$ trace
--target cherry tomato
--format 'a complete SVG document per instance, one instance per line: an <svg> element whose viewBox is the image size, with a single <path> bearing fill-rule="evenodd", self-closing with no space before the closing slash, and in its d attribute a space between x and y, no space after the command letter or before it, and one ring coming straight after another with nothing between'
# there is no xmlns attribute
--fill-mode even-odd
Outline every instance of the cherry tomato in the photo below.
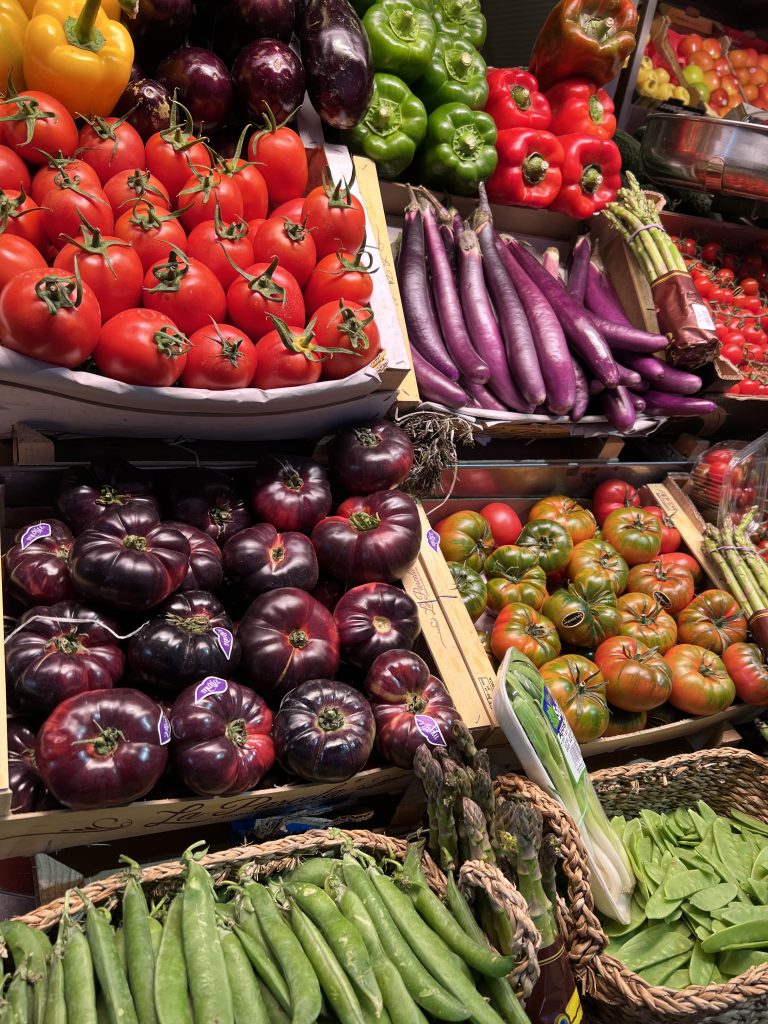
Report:
<svg viewBox="0 0 768 1024"><path fill-rule="evenodd" d="M750 296L755 296L759 295L760 289L760 285L756 278L745 277L741 279L739 283L744 293Z"/></svg>
<svg viewBox="0 0 768 1024"><path fill-rule="evenodd" d="M31 175L25 163L14 150L7 146L0 145L0 189L30 192L31 186Z"/></svg>
<svg viewBox="0 0 768 1024"><path fill-rule="evenodd" d="M212 271L204 263L181 254L172 253L167 260L155 263L145 274L143 292L143 303L145 308L155 310L172 320L180 331L188 335L215 322L222 321L226 313L226 297L222 286Z"/></svg>
<svg viewBox="0 0 768 1024"><path fill-rule="evenodd" d="M243 268L251 265L255 262L249 227L241 220L225 225L217 215L214 220L206 220L197 225L191 232L188 239L187 251L189 256L201 262L211 269L225 290L229 287L238 276L237 267Z"/></svg>
<svg viewBox="0 0 768 1024"><path fill-rule="evenodd" d="M696 244L695 239L688 237L683 237L678 239L678 247L681 253L685 255L694 256L696 251Z"/></svg>
<svg viewBox="0 0 768 1024"><path fill-rule="evenodd" d="M79 365L92 353L97 341L101 324L101 314L96 296L86 284L77 282L74 275L66 271L31 269L20 273L9 282L0 295L0 334L3 346L31 358L71 369Z"/></svg>
<svg viewBox="0 0 768 1024"><path fill-rule="evenodd" d="M709 263L718 263L722 252L722 248L720 244L716 242L708 242L703 246L701 251L702 259Z"/></svg>
<svg viewBox="0 0 768 1024"><path fill-rule="evenodd" d="M0 223L3 232L25 239L43 253L47 249L48 241L43 221L43 212L32 198L16 190L0 191Z"/></svg>
<svg viewBox="0 0 768 1024"><path fill-rule="evenodd" d="M105 184L103 189L117 219L128 209L134 209L137 202L142 200L151 203L158 209L170 211L171 201L167 190L158 180L153 178L149 171L136 168L132 170L120 172L111 177Z"/></svg>
<svg viewBox="0 0 768 1024"><path fill-rule="evenodd" d="M167 316L152 309L130 309L117 314L103 325L93 355L94 360L101 374L129 384L162 387L170 386L178 380L185 367L190 341Z"/></svg>
<svg viewBox="0 0 768 1024"><path fill-rule="evenodd" d="M757 395L760 391L760 385L757 380L745 379L739 383L739 393L743 395L752 396Z"/></svg>
<svg viewBox="0 0 768 1024"><path fill-rule="evenodd" d="M349 251L357 251L365 240L365 215L361 203L351 192L350 186L343 180L337 183L326 181L308 194L304 202L301 219L312 232L318 258L343 249Z"/></svg>
<svg viewBox="0 0 768 1024"><path fill-rule="evenodd" d="M322 362L320 379L341 379L350 375L373 361L381 350L380 335L371 308L352 301L328 302L315 311L315 337L318 347L332 352ZM330 351L344 348L349 354Z"/></svg>
<svg viewBox="0 0 768 1024"><path fill-rule="evenodd" d="M266 182L259 169L249 162L238 158L234 158L217 165L215 170L236 183L242 196L243 206L243 211L242 215L245 220L250 221L255 218L266 218L268 206L268 194Z"/></svg>
<svg viewBox="0 0 768 1024"><path fill-rule="evenodd" d="M139 306L141 302L144 270L139 256L128 243L113 236L104 236L83 227L76 241L65 245L56 256L54 265L73 272L76 260L79 272L84 282L89 285L99 302L103 321L107 320L123 310Z"/></svg>
<svg viewBox="0 0 768 1024"><path fill-rule="evenodd" d="M115 224L114 235L132 244L141 259L145 271L154 264L166 258L173 247L186 252L187 236L175 216L154 208L150 205L149 211L127 211L120 216Z"/></svg>
<svg viewBox="0 0 768 1024"><path fill-rule="evenodd" d="M57 186L57 179L61 182L71 179L85 191L100 190L102 186L100 180L94 169L81 160L55 157L37 171L34 175L29 193L38 205L42 205L45 196L52 188Z"/></svg>
<svg viewBox="0 0 768 1024"><path fill-rule="evenodd" d="M214 220L217 208L222 220L228 223L237 219L243 219L243 198L235 178L224 176L217 171L209 171L201 172L195 169L194 174L186 180L183 187L178 194L178 203L184 228L188 233L198 224L206 220Z"/></svg>
<svg viewBox="0 0 768 1024"><path fill-rule="evenodd" d="M174 202L188 180L194 168L202 172L211 168L211 158L204 144L191 134L191 123L187 128L179 126L170 128L150 136L146 143L144 165L165 187Z"/></svg>
<svg viewBox="0 0 768 1024"><path fill-rule="evenodd" d="M185 367L180 379L182 386L214 390L225 390L250 386L256 369L256 347L241 331L227 324L218 323L200 329L189 336L190 346Z"/></svg>
<svg viewBox="0 0 768 1024"><path fill-rule="evenodd" d="M721 356L737 366L742 358L743 350L743 345L727 343L729 344L722 345L720 351Z"/></svg>
<svg viewBox="0 0 768 1024"><path fill-rule="evenodd" d="M295 325L305 321L305 309L301 289L292 274L279 266L277 259L269 263L256 263L246 269L230 286L227 292L227 313L229 321L247 334L255 342L274 328L271 316L278 316L287 323Z"/></svg>
<svg viewBox="0 0 768 1024"><path fill-rule="evenodd" d="M371 297L373 289L372 274L370 268L372 259L365 260L366 253L363 249L354 256L348 253L341 252L328 255L319 261L312 273L304 291L307 312L310 316L322 305L329 302L337 302L341 299L352 300L363 305L367 304Z"/></svg>
<svg viewBox="0 0 768 1024"><path fill-rule="evenodd" d="M714 286L710 291L708 299L711 303L722 306L730 304L733 297L731 292L727 289L721 286Z"/></svg>
<svg viewBox="0 0 768 1024"><path fill-rule="evenodd" d="M47 162L50 154L60 152L65 156L73 156L78 144L78 136L75 122L63 104L48 94L32 90L3 101L2 112L4 116L11 116L15 119L3 122L2 129L4 140L20 157L30 163L39 165Z"/></svg>
<svg viewBox="0 0 768 1024"><path fill-rule="evenodd" d="M104 235L112 235L114 230L114 217L112 209L106 197L101 189L85 189L71 178L61 181L61 176L57 176L56 183L45 195L41 204L43 225L49 241L57 249L63 247L69 237L76 237L79 233L84 219L91 228L97 229Z"/></svg>
<svg viewBox="0 0 768 1024"><path fill-rule="evenodd" d="M317 346L311 326L305 329L288 325L283 321L277 319L274 329L263 335L256 344L256 368L252 383L254 387L265 389L295 387L318 381L321 373L321 356L316 351Z"/></svg>
<svg viewBox="0 0 768 1024"><path fill-rule="evenodd" d="M144 143L138 132L126 119L127 115L121 118L111 117L93 117L80 129L78 150L82 159L95 170L102 184L106 182L117 173L129 171L143 166L145 157Z"/></svg>
<svg viewBox="0 0 768 1024"><path fill-rule="evenodd" d="M303 224L294 222L287 218L272 216L265 221L253 239L254 260L260 262L268 262L277 257L280 266L289 271L303 289L314 269L317 261L315 245L311 234Z"/></svg>
<svg viewBox="0 0 768 1024"><path fill-rule="evenodd" d="M739 264L739 257L732 253L725 253L721 258L721 263L722 267L727 268L733 271L737 271Z"/></svg>
<svg viewBox="0 0 768 1024"><path fill-rule="evenodd" d="M735 279L735 274L732 268L724 266L715 273L715 280L719 283L725 286L733 283Z"/></svg>
<svg viewBox="0 0 768 1024"><path fill-rule="evenodd" d="M23 271L45 268L47 264L39 250L27 239L6 231L0 234L0 292L10 280Z"/></svg>
<svg viewBox="0 0 768 1024"><path fill-rule="evenodd" d="M308 171L306 151L299 135L289 127L272 125L267 130L254 133L251 137L248 146L248 160L259 164L259 170L266 184L271 204L280 204L299 196L303 196L307 189Z"/></svg>

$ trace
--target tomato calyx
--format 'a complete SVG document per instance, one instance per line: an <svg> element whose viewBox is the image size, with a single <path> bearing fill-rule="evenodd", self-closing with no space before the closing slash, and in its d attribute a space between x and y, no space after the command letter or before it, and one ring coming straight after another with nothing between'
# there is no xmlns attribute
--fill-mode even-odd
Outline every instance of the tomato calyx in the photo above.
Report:
<svg viewBox="0 0 768 1024"><path fill-rule="evenodd" d="M40 207L32 206L25 209L21 208L28 198L23 186L20 183L19 195L15 197L9 197L4 190L0 189L0 233L6 230L8 225L9 220L16 219L34 211Z"/></svg>
<svg viewBox="0 0 768 1024"><path fill-rule="evenodd" d="M382 442L381 437L368 427L354 428L353 431L359 443L368 448L374 448L379 446Z"/></svg>
<svg viewBox="0 0 768 1024"><path fill-rule="evenodd" d="M300 629L293 629L288 635L289 642L293 648L302 649L309 643L309 638L304 630Z"/></svg>
<svg viewBox="0 0 768 1024"><path fill-rule="evenodd" d="M293 332L285 321L271 314L267 314L286 349L296 354L301 354L310 362L320 362L325 357L321 353L328 351L340 351L338 350L325 350L313 344L315 335L313 329L315 322L315 318L300 332Z"/></svg>
<svg viewBox="0 0 768 1024"><path fill-rule="evenodd" d="M365 332L365 328L371 324L374 319L373 310L368 306L355 310L344 305L344 300L340 298L339 303L341 322L337 327L337 331L347 336L352 350L355 354L359 354L358 349L365 351L369 348L370 342ZM321 351L345 351L336 349L325 349ZM359 318L358 314L368 314L363 319Z"/></svg>
<svg viewBox="0 0 768 1024"><path fill-rule="evenodd" d="M204 138L195 135L193 129L193 120L190 111L174 95L171 105L169 128L159 131L160 138L177 153L183 153L190 149L199 142L203 142ZM183 115L183 124L179 122L178 115L179 110Z"/></svg>
<svg viewBox="0 0 768 1024"><path fill-rule="evenodd" d="M381 524L381 520L378 515L369 513L363 510L359 510L352 513L349 517L349 521L354 528L361 532L366 532L374 529Z"/></svg>
<svg viewBox="0 0 768 1024"><path fill-rule="evenodd" d="M310 231L315 230L314 228L306 229L307 217L300 223L292 221L289 217L283 217L284 227L283 229L286 235L291 242L297 244L303 241L307 236Z"/></svg>
<svg viewBox="0 0 768 1024"><path fill-rule="evenodd" d="M428 702L423 696L417 693L409 693L405 695L405 700L404 702L407 709L411 714L416 715L422 714L425 709L426 709Z"/></svg>
<svg viewBox="0 0 768 1024"><path fill-rule="evenodd" d="M259 275L253 275L244 270L237 265L225 248L224 254L232 266L247 283L250 292L259 294L267 301L284 303L286 296L286 289L273 280L273 274L279 263L278 257L274 257L268 268Z"/></svg>
<svg viewBox="0 0 768 1024"><path fill-rule="evenodd" d="M100 229L92 227L81 211L76 210L82 225L81 230L82 239L77 239L64 235L65 240L73 245L84 254L101 256L115 279L117 274L113 266L108 250L113 247L130 247L128 242L115 239L105 241L102 237Z"/></svg>
<svg viewBox="0 0 768 1024"><path fill-rule="evenodd" d="M337 708L333 707L329 707L323 709L318 715L316 721L317 725L324 731L336 731L342 728L346 722L343 713Z"/></svg>
<svg viewBox="0 0 768 1024"><path fill-rule="evenodd" d="M95 499L95 503L103 507L114 505L125 505L131 500L131 495L120 493L116 488L109 484L105 484L100 488L99 496Z"/></svg>
<svg viewBox="0 0 768 1024"><path fill-rule="evenodd" d="M98 202L108 206L105 200L89 192L82 190L79 186L82 180L77 176L71 177L65 168L61 168L54 177L53 182L54 186L62 191L71 191L94 202Z"/></svg>
<svg viewBox="0 0 768 1024"><path fill-rule="evenodd" d="M202 204L207 205L213 193L215 198L215 189L221 178L221 173L215 168L207 169L202 173L191 164L189 166L193 176L197 179L197 184L190 187L179 192L179 200L182 195L196 196L200 194Z"/></svg>
<svg viewBox="0 0 768 1024"><path fill-rule="evenodd" d="M147 541L145 537L140 535L132 535L128 534L123 539L122 546L129 549L141 552L146 551L147 547Z"/></svg>
<svg viewBox="0 0 768 1024"><path fill-rule="evenodd" d="M129 174L126 180L126 184L130 190L134 192L137 199L141 199L146 195L154 195L166 202L166 198L161 190L150 184L151 173L138 168Z"/></svg>
<svg viewBox="0 0 768 1024"><path fill-rule="evenodd" d="M328 209L353 209L351 189L356 177L356 170L354 164L351 177L348 182L342 177L338 182L334 182L327 165L323 168L322 186L327 199Z"/></svg>
<svg viewBox="0 0 768 1024"><path fill-rule="evenodd" d="M188 258L177 248L171 245L169 259L166 263L155 265L152 269L152 274L158 283L153 287L144 289L149 293L161 293L178 292L182 282L190 267Z"/></svg>
<svg viewBox="0 0 768 1024"><path fill-rule="evenodd" d="M257 131L251 140L251 144L255 143L264 136L274 134L283 126L277 124L276 118L274 113L267 103L264 103L265 109L262 114L264 127ZM286 124L293 118L300 108L299 106L289 114L284 123Z"/></svg>
<svg viewBox="0 0 768 1024"><path fill-rule="evenodd" d="M39 151L48 159L47 167L59 171L65 170L70 164L78 162L77 155L70 157L66 157L59 149L54 156L41 149Z"/></svg>
<svg viewBox="0 0 768 1024"><path fill-rule="evenodd" d="M285 557L285 548L283 544L278 544L270 548L269 555L271 562L275 564L282 562Z"/></svg>
<svg viewBox="0 0 768 1024"><path fill-rule="evenodd" d="M216 199L214 215L214 229L217 239L224 241L230 241L235 242L240 240L249 234L249 228L247 223L240 218L227 224L222 220L219 201Z"/></svg>
<svg viewBox="0 0 768 1024"><path fill-rule="evenodd" d="M166 358L173 359L188 352L191 347L190 343L186 336L168 324L153 334L153 338L158 350L158 354Z"/></svg>
<svg viewBox="0 0 768 1024"><path fill-rule="evenodd" d="M220 349L220 357L227 360L233 368L237 367L244 354L241 349L244 339L240 337L236 339L225 338L222 334L218 323L213 324L217 337L208 339L219 345ZM231 511L227 517L231 518Z"/></svg>
<svg viewBox="0 0 768 1024"><path fill-rule="evenodd" d="M225 735L227 739L235 745L242 748L246 745L247 739L247 732L245 720L241 718L227 723L225 730Z"/></svg>
<svg viewBox="0 0 768 1024"><path fill-rule="evenodd" d="M208 514L214 524L222 529L227 523L231 521L233 516L231 506L223 503L212 507L208 509Z"/></svg>
<svg viewBox="0 0 768 1024"><path fill-rule="evenodd" d="M115 130L124 124L133 111L133 108L119 118L111 125L106 118L96 115L84 118L94 133L102 142L111 141L112 143L111 158L114 158L117 152L119 141ZM97 147L93 147L81 146L76 151L76 155L93 150Z"/></svg>
<svg viewBox="0 0 768 1024"><path fill-rule="evenodd" d="M101 757L111 757L117 749L121 741L126 742L125 734L120 730L111 726L104 729L98 722L94 721L94 724L98 731L97 736L74 741L72 745L92 745L94 754Z"/></svg>
<svg viewBox="0 0 768 1024"><path fill-rule="evenodd" d="M37 99L17 93L11 82L10 91L4 102L16 104L16 112L0 117L0 123L7 122L25 122L26 130L26 137L23 145L29 145L32 141L36 125L38 121L57 117L54 111L44 111Z"/></svg>
<svg viewBox="0 0 768 1024"><path fill-rule="evenodd" d="M84 649L81 643L77 628L73 628L69 633L59 635L53 638L52 645L58 653L68 655L73 655Z"/></svg>
<svg viewBox="0 0 768 1024"><path fill-rule="evenodd" d="M233 178L246 167L255 167L261 164L257 161L241 161L241 155L245 141L246 135L253 125L247 124L242 131L240 135L233 154L230 158L225 158L218 154L212 152L214 157L214 166L213 170L218 172L225 177Z"/></svg>
<svg viewBox="0 0 768 1024"><path fill-rule="evenodd" d="M76 260L75 262L74 277L66 275L46 274L36 283L34 290L37 298L44 302L49 313L55 316L63 309L75 309L80 306L83 296L83 288ZM71 296L74 289L74 298Z"/></svg>
<svg viewBox="0 0 768 1024"><path fill-rule="evenodd" d="M155 230L161 227L164 222L179 218L185 211L188 207L183 208L177 211L170 213L159 213L153 204L145 200L138 200L134 205L132 216L130 217L129 222L137 226L143 231ZM136 212L140 202L145 204L146 209L144 213Z"/></svg>
<svg viewBox="0 0 768 1024"><path fill-rule="evenodd" d="M200 636L210 631L210 619L204 615L197 615L186 617L172 615L167 617L167 621L171 624L178 627L187 633L192 636Z"/></svg>

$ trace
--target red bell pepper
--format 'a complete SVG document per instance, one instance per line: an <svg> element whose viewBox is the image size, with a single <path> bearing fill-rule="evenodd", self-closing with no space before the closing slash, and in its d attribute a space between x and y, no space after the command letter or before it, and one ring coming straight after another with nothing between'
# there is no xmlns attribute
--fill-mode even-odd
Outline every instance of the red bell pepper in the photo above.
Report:
<svg viewBox="0 0 768 1024"><path fill-rule="evenodd" d="M602 139L611 139L615 134L617 123L614 114L614 102L604 89L596 87L588 78L571 78L558 83L549 90L546 95L552 111L552 118L550 129L555 135L578 133Z"/></svg>
<svg viewBox="0 0 768 1024"><path fill-rule="evenodd" d="M494 120L499 131L515 128L549 129L551 116L549 102L539 90L536 78L523 68L491 68L486 74L489 92L485 110Z"/></svg>
<svg viewBox="0 0 768 1024"><path fill-rule="evenodd" d="M558 194L562 180L560 168L564 155L560 141L548 131L525 128L511 128L499 132L497 142L498 163L495 171L487 183L488 196L495 202L541 208L549 206Z"/></svg>
<svg viewBox="0 0 768 1024"><path fill-rule="evenodd" d="M549 208L577 219L588 218L614 200L621 185L621 154L615 143L609 140L596 139L592 136L575 133L559 137L565 155L562 166L562 186L557 197Z"/></svg>
<svg viewBox="0 0 768 1024"><path fill-rule="evenodd" d="M576 76L587 77L599 86L611 81L618 73L636 44L635 34L638 21L638 12L633 0L561 0L552 9L535 42L529 69L536 77L542 90L546 90L561 80Z"/></svg>

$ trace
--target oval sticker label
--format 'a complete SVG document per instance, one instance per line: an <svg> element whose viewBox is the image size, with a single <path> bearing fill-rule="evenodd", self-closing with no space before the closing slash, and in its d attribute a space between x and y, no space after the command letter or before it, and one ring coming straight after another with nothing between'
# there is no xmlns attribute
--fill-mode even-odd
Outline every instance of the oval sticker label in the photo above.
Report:
<svg viewBox="0 0 768 1024"><path fill-rule="evenodd" d="M220 677L212 676L208 676L195 688L195 702L196 704L209 695L226 692L228 685L226 680Z"/></svg>
<svg viewBox="0 0 768 1024"><path fill-rule="evenodd" d="M440 537L438 533L431 529L426 532L426 538L429 544L435 551L439 550L440 541Z"/></svg>
<svg viewBox="0 0 768 1024"><path fill-rule="evenodd" d="M583 623L585 617L584 613L580 611L576 611L564 616L562 622L563 626L570 628L576 627Z"/></svg>
<svg viewBox="0 0 768 1024"><path fill-rule="evenodd" d="M165 745L169 743L171 739L171 725L169 720L165 713L161 711L160 718L158 724L158 735L160 744Z"/></svg>
<svg viewBox="0 0 768 1024"><path fill-rule="evenodd" d="M213 631L216 636L219 647L227 660L230 660L233 646L233 633L224 627L214 627Z"/></svg>
<svg viewBox="0 0 768 1024"><path fill-rule="evenodd" d="M428 743L434 746L447 746L446 741L441 732L438 724L433 717L426 715L415 715L415 721L416 727Z"/></svg>
<svg viewBox="0 0 768 1024"><path fill-rule="evenodd" d="M50 537L52 532L51 525L45 522L41 522L27 528L21 538L20 543L21 549L24 550L37 540Z"/></svg>
<svg viewBox="0 0 768 1024"><path fill-rule="evenodd" d="M653 595L654 599L660 607L664 609L669 608L672 602L668 596L660 591L656 591Z"/></svg>

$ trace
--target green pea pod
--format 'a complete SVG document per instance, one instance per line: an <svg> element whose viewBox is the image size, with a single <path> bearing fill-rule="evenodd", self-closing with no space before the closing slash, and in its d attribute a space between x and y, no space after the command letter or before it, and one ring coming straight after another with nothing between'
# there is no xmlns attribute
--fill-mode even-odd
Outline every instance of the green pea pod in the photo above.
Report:
<svg viewBox="0 0 768 1024"><path fill-rule="evenodd" d="M184 856L187 870L182 899L182 930L184 958L195 1020L209 1024L234 1024L234 1014L226 967L218 935L211 879L207 872L194 858L194 854L188 850Z"/></svg>
<svg viewBox="0 0 768 1024"><path fill-rule="evenodd" d="M258 983L261 995L268 1012L271 1024L291 1024L291 1019L288 1015L282 1008L265 984L259 978Z"/></svg>
<svg viewBox="0 0 768 1024"><path fill-rule="evenodd" d="M312 884L299 882L287 885L285 890L299 905L321 931L331 949L350 979L361 1001L372 1009L374 1016L380 1015L383 1007L383 999L373 971L368 951L362 938L352 924L344 917L326 892Z"/></svg>
<svg viewBox="0 0 768 1024"><path fill-rule="evenodd" d="M160 921L155 918L150 916L149 919L149 926L153 955L156 960L162 938L163 931L163 927Z"/></svg>
<svg viewBox="0 0 768 1024"><path fill-rule="evenodd" d="M359 896L375 927L383 948L396 967L414 1001L428 1014L442 1021L458 1022L467 1020L469 1015L467 1007L432 976L413 952L397 927L366 871L359 862L350 855L345 855L342 862L344 881Z"/></svg>
<svg viewBox="0 0 768 1024"><path fill-rule="evenodd" d="M274 962L261 937L257 940L249 933L235 924L234 931L255 971L265 983L283 1009L289 1013L291 1009L291 1001L289 989L279 968Z"/></svg>
<svg viewBox="0 0 768 1024"><path fill-rule="evenodd" d="M35 1019L35 1000L33 994L33 986L28 980L28 973L26 967L20 967L14 972L6 993L9 1010L9 1015L14 1024L32 1024ZM46 1008L43 1004L43 1015Z"/></svg>
<svg viewBox="0 0 768 1024"><path fill-rule="evenodd" d="M270 1024L270 1019L259 988L257 980L250 962L238 938L231 929L219 927L219 936L226 966L233 1002L235 1024Z"/></svg>
<svg viewBox="0 0 768 1024"><path fill-rule="evenodd" d="M65 998L69 1017L73 1024L97 1024L98 1020L96 1005L96 990L93 963L88 942L80 926L73 923L66 934L65 939L63 962Z"/></svg>
<svg viewBox="0 0 768 1024"><path fill-rule="evenodd" d="M140 883L140 865L124 856L120 859L128 863L129 868L122 900L122 915L128 980L136 1011L140 1024L157 1024L154 997L155 958L149 912L145 895Z"/></svg>
<svg viewBox="0 0 768 1024"><path fill-rule="evenodd" d="M298 867L283 876L286 881L293 882L307 882L323 888L332 870L340 865L340 861L335 858L318 856L302 860Z"/></svg>
<svg viewBox="0 0 768 1024"><path fill-rule="evenodd" d="M341 1024L360 1024L367 1019L362 1009L349 979L320 930L296 903L292 902L290 911L292 928L312 966L324 993Z"/></svg>
<svg viewBox="0 0 768 1024"><path fill-rule="evenodd" d="M290 994L293 1024L313 1024L321 1012L322 998L320 986L309 959L303 947L276 907L270 893L265 886L255 883L246 886L246 890L258 917L266 940L282 971Z"/></svg>
<svg viewBox="0 0 768 1024"><path fill-rule="evenodd" d="M52 948L47 936L42 931L31 928L19 921L7 921L0 924L0 936L6 943L11 953L16 968L24 966L28 972L30 981L34 987L33 1007L31 1020L36 1024L43 1024L45 1010L47 987L47 964Z"/></svg>
<svg viewBox="0 0 768 1024"><path fill-rule="evenodd" d="M761 920L753 921L746 921L720 930L702 941L702 950L706 953L715 953L730 949L743 949L760 947L768 944L768 916Z"/></svg>
<svg viewBox="0 0 768 1024"><path fill-rule="evenodd" d="M63 962L63 953L60 941L58 940L50 958L44 1020L44 1024L67 1024L67 1007L65 997L65 992Z"/></svg>
<svg viewBox="0 0 768 1024"><path fill-rule="evenodd" d="M86 933L95 973L104 996L108 1015L109 1024L139 1024L132 998L126 972L119 955L116 935L105 912L95 907L83 893L79 894L86 908Z"/></svg>
<svg viewBox="0 0 768 1024"><path fill-rule="evenodd" d="M155 1004L159 1024L194 1024L189 1004L188 982L184 958L182 926L183 904L183 894L179 893L172 900L168 910L156 964L154 980Z"/></svg>

